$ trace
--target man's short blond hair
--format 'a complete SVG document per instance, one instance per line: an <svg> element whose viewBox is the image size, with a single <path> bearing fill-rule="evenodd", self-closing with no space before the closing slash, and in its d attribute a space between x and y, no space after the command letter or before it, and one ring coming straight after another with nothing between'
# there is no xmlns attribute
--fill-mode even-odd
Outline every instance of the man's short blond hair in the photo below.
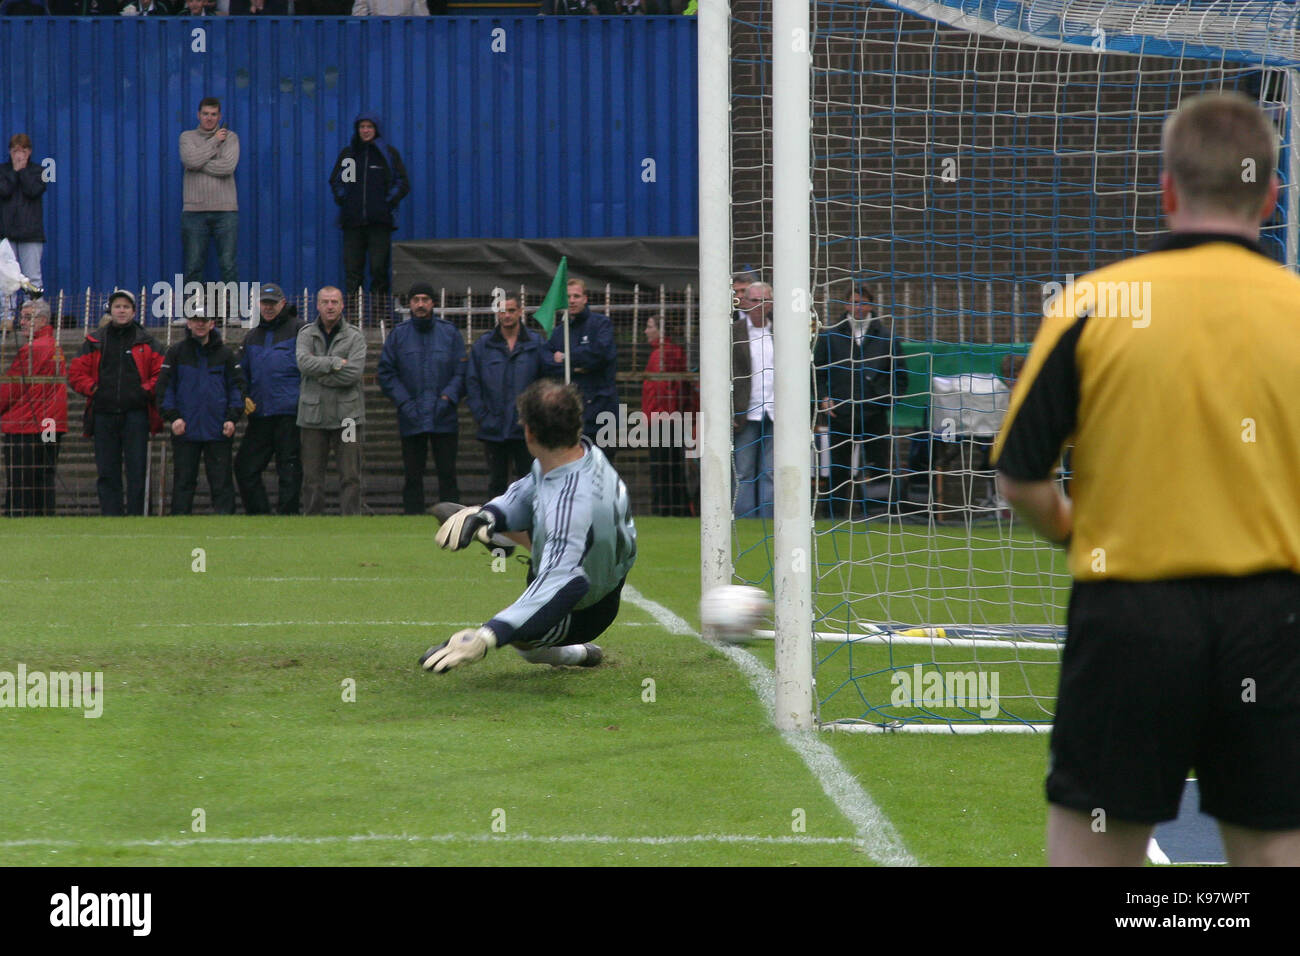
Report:
<svg viewBox="0 0 1300 956"><path fill-rule="evenodd" d="M587 290L584 280L576 278L568 278L566 285L566 289L576 286L585 294Z"/></svg>
<svg viewBox="0 0 1300 956"><path fill-rule="evenodd" d="M1165 168L1172 176L1179 200L1188 211L1200 214L1225 214L1258 224L1258 216L1268 194L1277 161L1277 135L1266 115L1254 101L1237 92L1201 94L1184 101L1165 123L1161 142Z"/></svg>

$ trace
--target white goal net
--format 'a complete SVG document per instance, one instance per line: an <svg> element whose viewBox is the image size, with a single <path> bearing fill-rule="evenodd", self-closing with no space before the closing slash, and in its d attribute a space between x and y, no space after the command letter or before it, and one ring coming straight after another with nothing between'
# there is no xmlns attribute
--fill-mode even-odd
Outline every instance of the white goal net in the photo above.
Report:
<svg viewBox="0 0 1300 956"><path fill-rule="evenodd" d="M1069 587L1063 556L1016 522L997 494L987 457L1020 362L1039 323L1045 288L1150 247L1163 231L1158 178L1162 122L1184 97L1208 90L1237 89L1259 100L1275 118L1283 145L1281 203L1264 230L1264 247L1281 262L1295 265L1297 224L1292 110L1297 42L1294 5L1265 3L1053 2L815 2L809 11L811 239L813 433L808 444L814 526L810 552L817 718L823 727L954 732L1041 729L1051 723ZM766 1L732 5L732 269L773 281L772 146L787 129L771 102L772 6ZM736 579L774 589L774 523L753 510L733 521L732 552Z"/></svg>

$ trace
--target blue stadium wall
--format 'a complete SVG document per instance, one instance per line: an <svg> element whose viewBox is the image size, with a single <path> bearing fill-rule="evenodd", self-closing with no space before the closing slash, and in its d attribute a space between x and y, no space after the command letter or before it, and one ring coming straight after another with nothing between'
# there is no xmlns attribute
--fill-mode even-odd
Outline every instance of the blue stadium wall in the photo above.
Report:
<svg viewBox="0 0 1300 956"><path fill-rule="evenodd" d="M195 127L199 99L219 96L228 125L240 136L238 265L241 280L277 281L291 289L341 282L341 236L326 180L361 110L380 113L383 136L402 153L413 189L401 206L395 238L675 236L696 234L696 38L694 17L540 18L522 17L139 19L0 19L0 136L26 131L34 140L33 161L54 160L45 202L45 285L70 290L148 287L181 271L182 172L176 147L180 132ZM213 254L205 277L217 279Z"/></svg>

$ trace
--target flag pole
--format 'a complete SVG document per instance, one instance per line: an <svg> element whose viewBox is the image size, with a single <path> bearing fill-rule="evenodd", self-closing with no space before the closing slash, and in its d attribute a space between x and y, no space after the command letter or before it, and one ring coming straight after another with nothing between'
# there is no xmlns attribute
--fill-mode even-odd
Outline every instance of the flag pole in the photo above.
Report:
<svg viewBox="0 0 1300 956"><path fill-rule="evenodd" d="M564 366L565 374L564 379L566 385L571 383L570 335L569 315L569 311L566 309L563 314L564 332Z"/></svg>

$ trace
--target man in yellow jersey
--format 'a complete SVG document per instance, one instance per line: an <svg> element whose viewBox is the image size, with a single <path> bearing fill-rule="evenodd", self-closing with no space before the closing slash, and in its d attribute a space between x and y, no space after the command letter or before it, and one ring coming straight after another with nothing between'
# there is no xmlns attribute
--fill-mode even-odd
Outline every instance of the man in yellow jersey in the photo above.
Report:
<svg viewBox="0 0 1300 956"><path fill-rule="evenodd" d="M1239 94L1208 94L1185 101L1164 126L1161 186L1170 234L1152 251L1055 287L993 452L1002 490L1019 515L1047 539L1065 545L1074 582L1047 781L1049 862L1054 865L1142 865L1153 824L1175 818L1187 772L1195 768L1205 812L1218 819L1230 863L1300 865L1300 404L1300 280L1260 252L1257 230L1277 206L1277 135L1257 105ZM1071 500L1061 494L1052 476L1065 444L1073 444Z"/></svg>

